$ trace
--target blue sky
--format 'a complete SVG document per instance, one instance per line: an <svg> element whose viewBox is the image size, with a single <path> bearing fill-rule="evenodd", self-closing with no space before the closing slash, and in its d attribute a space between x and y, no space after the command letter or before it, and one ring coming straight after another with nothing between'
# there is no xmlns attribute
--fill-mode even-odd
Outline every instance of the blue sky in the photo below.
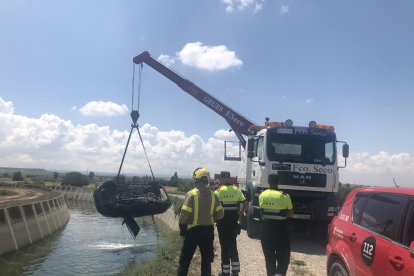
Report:
<svg viewBox="0 0 414 276"><path fill-rule="evenodd" d="M413 133L414 101L414 38L412 34L414 1L301 1L297 0L125 1L84 1L74 0L48 1L8 0L0 3L0 166L37 167L53 170L117 171L130 126L132 58L144 51L149 51L153 57L161 59L176 71L254 122L262 123L265 117L282 121L290 117L296 125L307 125L310 120L335 126L338 139L350 143L351 152L347 168L341 170L340 182L373 185L393 185L392 177L402 186L413 186L414 164ZM139 124L156 174L171 175L175 172L187 177L195 167L205 166L215 173L224 167L237 175L238 164L223 161L223 140L228 139L228 125L223 119L182 91L174 84L149 67L143 66ZM142 150L137 143L129 152L125 172L148 173Z"/></svg>

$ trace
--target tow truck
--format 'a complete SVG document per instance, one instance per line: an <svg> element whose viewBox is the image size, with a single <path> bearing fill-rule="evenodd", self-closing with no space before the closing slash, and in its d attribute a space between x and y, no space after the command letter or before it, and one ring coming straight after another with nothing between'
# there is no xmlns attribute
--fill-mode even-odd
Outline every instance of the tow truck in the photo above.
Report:
<svg viewBox="0 0 414 276"><path fill-rule="evenodd" d="M264 125L259 125L248 119L204 90L166 66L145 51L133 58L134 65L146 64L176 84L184 91L226 120L238 139L239 153L236 157L227 155L227 149L229 141L224 141L224 160L240 161L240 171L238 177L240 188L250 203L248 211L242 219L242 226L246 228L249 237L257 237L260 226L260 215L258 203L258 197L261 191L268 188L267 181L269 174L277 173L280 178L279 188L290 195L294 206L294 221L301 221L310 226L316 225L326 227L339 208L336 196L339 186L339 178L338 169L346 167L346 159L349 154L349 146L346 142L338 141L333 126L315 123L315 121L310 121L308 126L294 126L292 120L287 120L283 122L273 122L266 118ZM337 143L342 144L342 155L345 160L343 166L338 166L337 149Z"/></svg>

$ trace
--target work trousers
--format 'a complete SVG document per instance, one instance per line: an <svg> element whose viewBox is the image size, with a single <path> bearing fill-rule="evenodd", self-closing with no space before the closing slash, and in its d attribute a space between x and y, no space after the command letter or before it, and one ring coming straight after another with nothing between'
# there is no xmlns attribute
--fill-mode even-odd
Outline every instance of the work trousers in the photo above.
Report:
<svg viewBox="0 0 414 276"><path fill-rule="evenodd" d="M240 232L237 215L236 214L235 218L230 218L225 216L222 220L218 221L217 226L218 234L221 247L221 257L222 275L230 275L230 269L234 275L240 272L240 266L237 245L237 236Z"/></svg>
<svg viewBox="0 0 414 276"><path fill-rule="evenodd" d="M278 274L286 275L288 268L290 260L290 239L286 220L268 220L264 219L261 224L261 243L265 259L267 275L275 276L273 275Z"/></svg>
<svg viewBox="0 0 414 276"><path fill-rule="evenodd" d="M188 270L193 256L198 245L201 255L201 276L211 276L211 264L214 258L213 246L214 236L214 225L209 225L207 226L196 226L186 231L183 244L181 251L177 276L184 276L188 274Z"/></svg>

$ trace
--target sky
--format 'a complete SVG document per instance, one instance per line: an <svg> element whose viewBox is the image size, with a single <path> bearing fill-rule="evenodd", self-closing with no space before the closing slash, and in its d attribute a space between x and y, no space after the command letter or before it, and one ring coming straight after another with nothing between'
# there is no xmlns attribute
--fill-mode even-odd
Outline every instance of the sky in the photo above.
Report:
<svg viewBox="0 0 414 276"><path fill-rule="evenodd" d="M340 182L352 184L394 186L393 178L399 186L412 187L414 178L414 127L414 70L413 1L358 0L338 1L268 0L183 0L179 1L41 0L5 0L0 2L0 166L76 171L117 172L131 127L130 110L139 109L138 125L155 175L170 176L177 172L179 177L190 177L195 167L204 166L214 173L225 170L238 175L239 162L223 161L225 139L236 141L225 120L184 92L175 84L148 66L143 66L141 76L136 66L133 90L133 57L145 51L255 123L262 124L266 116L275 121L293 120L295 125L307 125L311 120L335 126L337 139L351 145L346 168L340 169ZM150 174L139 137L135 131L121 172L141 174Z"/></svg>

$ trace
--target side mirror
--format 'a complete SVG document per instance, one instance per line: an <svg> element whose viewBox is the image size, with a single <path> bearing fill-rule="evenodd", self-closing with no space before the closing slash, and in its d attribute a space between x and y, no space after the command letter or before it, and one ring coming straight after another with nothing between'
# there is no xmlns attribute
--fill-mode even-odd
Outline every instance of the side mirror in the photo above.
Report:
<svg viewBox="0 0 414 276"><path fill-rule="evenodd" d="M348 158L349 156L349 145L345 143L342 148L342 154L344 158Z"/></svg>
<svg viewBox="0 0 414 276"><path fill-rule="evenodd" d="M249 138L247 142L247 157L249 158L253 158L254 156L254 140L253 138Z"/></svg>

